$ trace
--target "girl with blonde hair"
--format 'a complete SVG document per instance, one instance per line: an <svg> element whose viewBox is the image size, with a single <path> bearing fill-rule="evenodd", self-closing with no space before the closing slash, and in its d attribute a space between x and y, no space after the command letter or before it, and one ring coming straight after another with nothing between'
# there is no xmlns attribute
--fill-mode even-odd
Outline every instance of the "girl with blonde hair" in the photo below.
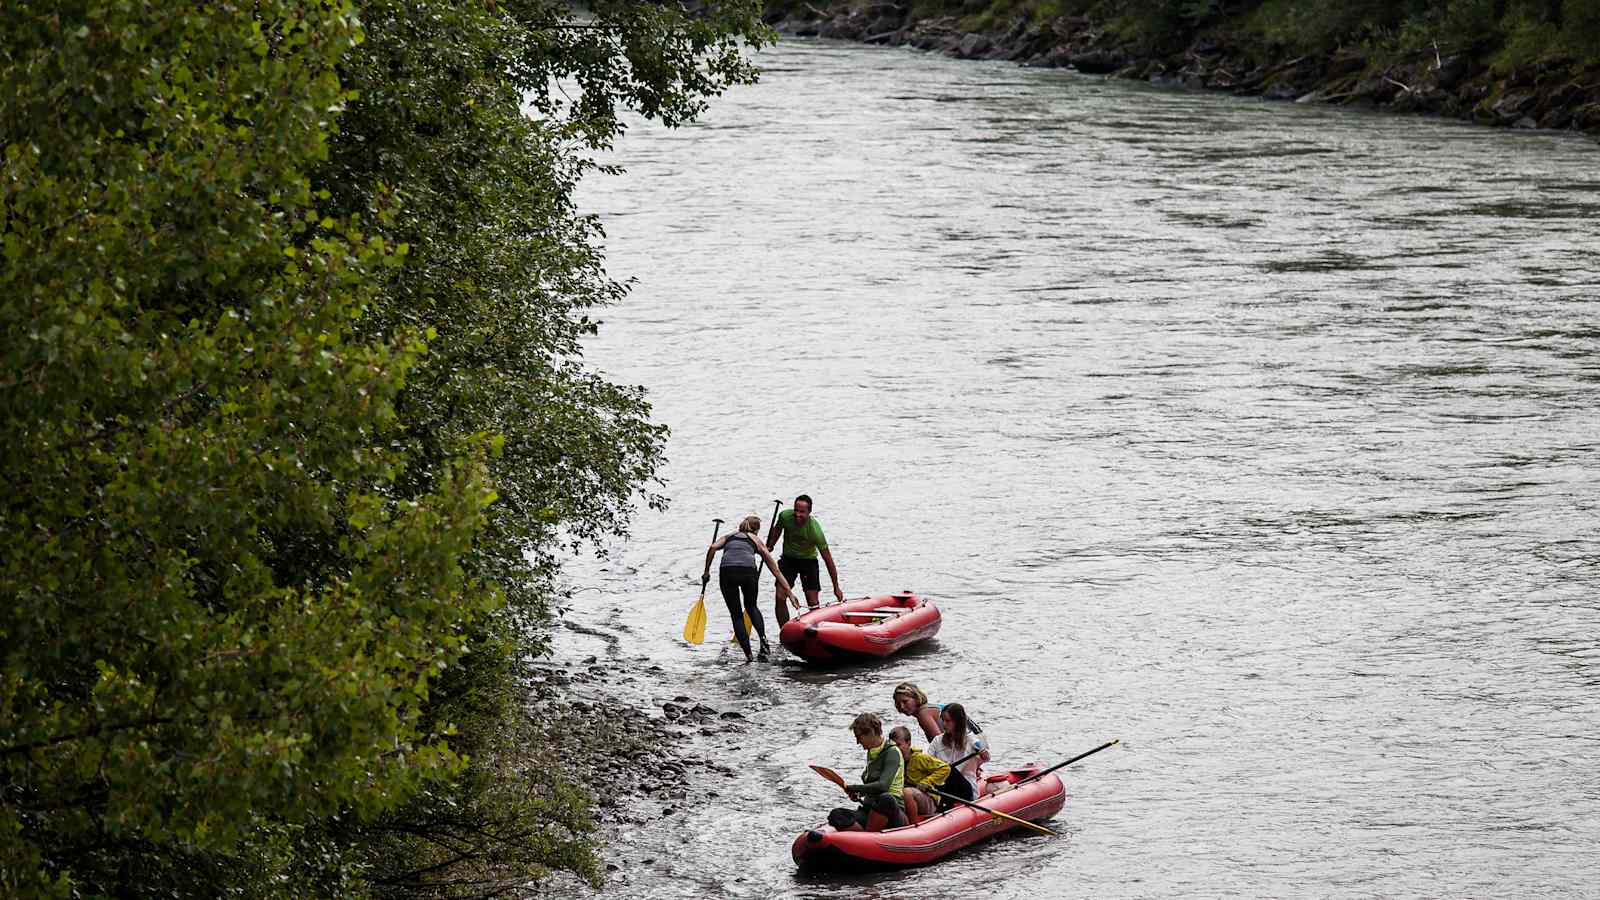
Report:
<svg viewBox="0 0 1600 900"><path fill-rule="evenodd" d="M922 728L927 740L931 741L942 732L939 719L940 707L929 703L927 696L915 683L903 682L895 687L893 693L893 704L898 711L915 719Z"/></svg>

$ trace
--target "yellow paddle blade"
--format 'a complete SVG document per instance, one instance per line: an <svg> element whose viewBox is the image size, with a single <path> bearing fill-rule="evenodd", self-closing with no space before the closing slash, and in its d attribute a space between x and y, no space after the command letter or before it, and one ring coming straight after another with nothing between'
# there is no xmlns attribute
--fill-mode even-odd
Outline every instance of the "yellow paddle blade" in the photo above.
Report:
<svg viewBox="0 0 1600 900"><path fill-rule="evenodd" d="M1011 822L1047 836L1056 836L1055 832L1048 828L1037 824L996 810L979 807L984 809L993 817Z"/></svg>
<svg viewBox="0 0 1600 900"><path fill-rule="evenodd" d="M691 609L683 629L683 640L693 644L700 644L704 642L707 616L703 598L702 596Z"/></svg>

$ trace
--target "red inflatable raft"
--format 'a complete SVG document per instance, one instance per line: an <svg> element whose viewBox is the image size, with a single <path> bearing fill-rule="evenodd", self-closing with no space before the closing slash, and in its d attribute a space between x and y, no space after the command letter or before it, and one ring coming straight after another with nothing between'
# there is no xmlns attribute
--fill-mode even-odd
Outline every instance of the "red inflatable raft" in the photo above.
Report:
<svg viewBox="0 0 1600 900"><path fill-rule="evenodd" d="M969 807L958 806L913 825L877 832L837 831L825 823L798 835L792 846L792 855L799 868L808 871L851 871L916 866L932 863L955 851L1017 826ZM1041 821L1056 815L1063 807L1066 795L1061 780L1053 773L997 794L984 797L980 805L1029 821ZM985 781L1017 784L1041 769L1037 767L990 774Z"/></svg>
<svg viewBox="0 0 1600 900"><path fill-rule="evenodd" d="M778 637L789 652L809 661L818 662L886 657L913 643L930 637L938 632L941 622L940 612L934 604L910 592L848 600L810 610L783 624Z"/></svg>

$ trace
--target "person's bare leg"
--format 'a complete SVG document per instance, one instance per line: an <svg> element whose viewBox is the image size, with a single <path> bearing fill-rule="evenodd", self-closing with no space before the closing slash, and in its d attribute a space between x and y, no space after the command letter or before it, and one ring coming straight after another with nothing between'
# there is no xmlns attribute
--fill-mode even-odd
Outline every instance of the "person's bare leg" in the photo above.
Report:
<svg viewBox="0 0 1600 900"><path fill-rule="evenodd" d="M919 789L906 786L903 790L903 797L909 821L914 824L927 816L930 798Z"/></svg>
<svg viewBox="0 0 1600 900"><path fill-rule="evenodd" d="M775 579L774 584L774 594L775 598L774 613L774 617L779 630L789 619L787 600L782 595Z"/></svg>

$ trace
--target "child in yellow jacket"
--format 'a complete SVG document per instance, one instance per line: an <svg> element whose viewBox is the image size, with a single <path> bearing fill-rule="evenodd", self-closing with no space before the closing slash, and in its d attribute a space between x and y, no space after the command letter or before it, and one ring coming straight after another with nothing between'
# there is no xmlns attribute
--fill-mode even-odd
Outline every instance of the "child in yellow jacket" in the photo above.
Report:
<svg viewBox="0 0 1600 900"><path fill-rule="evenodd" d="M936 812L938 805L932 791L942 786L949 777L951 770L949 764L926 753L911 747L911 732L904 726L897 726L889 732L889 738L898 748L905 763L903 798L907 814L913 823Z"/></svg>

